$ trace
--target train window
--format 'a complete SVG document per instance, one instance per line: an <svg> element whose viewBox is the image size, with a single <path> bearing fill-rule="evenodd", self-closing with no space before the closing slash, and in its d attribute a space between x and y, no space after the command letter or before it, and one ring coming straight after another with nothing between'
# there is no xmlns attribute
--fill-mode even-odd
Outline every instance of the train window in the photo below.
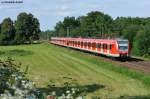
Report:
<svg viewBox="0 0 150 99"><path fill-rule="evenodd" d="M106 44L104 44L104 49L106 49Z"/></svg>
<svg viewBox="0 0 150 99"><path fill-rule="evenodd" d="M107 44L103 44L103 49L107 49Z"/></svg>
<svg viewBox="0 0 150 99"><path fill-rule="evenodd" d="M98 44L98 48L101 48L101 44Z"/></svg>
<svg viewBox="0 0 150 99"><path fill-rule="evenodd" d="M101 44L97 43L99 44L96 44L96 48L101 48Z"/></svg>
<svg viewBox="0 0 150 99"><path fill-rule="evenodd" d="M76 42L76 46L78 44L77 40Z"/></svg>
<svg viewBox="0 0 150 99"><path fill-rule="evenodd" d="M92 47L95 47L95 43L92 43Z"/></svg>
<svg viewBox="0 0 150 99"><path fill-rule="evenodd" d="M81 42L81 46L83 46L83 42Z"/></svg>
<svg viewBox="0 0 150 99"><path fill-rule="evenodd" d="M85 41L84 46L87 46L87 42L86 43Z"/></svg>
<svg viewBox="0 0 150 99"><path fill-rule="evenodd" d="M78 41L78 45L80 45L80 41Z"/></svg>
<svg viewBox="0 0 150 99"><path fill-rule="evenodd" d="M128 41L126 40L121 40L116 42L118 42L118 44L128 44Z"/></svg>
<svg viewBox="0 0 150 99"><path fill-rule="evenodd" d="M89 48L91 45L91 43L88 43Z"/></svg>
<svg viewBox="0 0 150 99"><path fill-rule="evenodd" d="M104 49L104 44L102 44L102 49Z"/></svg>
<svg viewBox="0 0 150 99"><path fill-rule="evenodd" d="M119 46L119 50L122 51L128 51L128 46Z"/></svg>
<svg viewBox="0 0 150 99"><path fill-rule="evenodd" d="M112 45L110 45L110 51L112 49Z"/></svg>

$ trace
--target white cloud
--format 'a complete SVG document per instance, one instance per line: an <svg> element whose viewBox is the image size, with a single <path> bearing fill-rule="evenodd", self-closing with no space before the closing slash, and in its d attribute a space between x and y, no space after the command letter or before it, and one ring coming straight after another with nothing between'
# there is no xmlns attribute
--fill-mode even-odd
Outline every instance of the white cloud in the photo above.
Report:
<svg viewBox="0 0 150 99"><path fill-rule="evenodd" d="M56 6L55 10L58 11L69 11L71 8L67 5L63 5L59 6L60 5Z"/></svg>
<svg viewBox="0 0 150 99"><path fill-rule="evenodd" d="M98 3L94 2L90 3L92 2L88 3L85 3L81 5L81 8L93 10L101 10L103 7L104 6Z"/></svg>
<svg viewBox="0 0 150 99"><path fill-rule="evenodd" d="M72 15L72 12L66 11L62 11L64 12L60 11L53 14L57 16L62 16L63 17Z"/></svg>
<svg viewBox="0 0 150 99"><path fill-rule="evenodd" d="M0 4L0 22L3 18L8 17L10 17L14 19L15 19L17 15L21 12L26 12L31 13L37 17L38 17L41 22L41 25L43 29L49 28L50 27L52 28L57 21L63 20L63 17L68 16L75 16L77 17L83 15L87 15L85 14L93 10L100 11L104 12L114 17L119 16L150 16L149 12L150 4L149 0L24 0L24 3L20 5L5 5Z"/></svg>
<svg viewBox="0 0 150 99"><path fill-rule="evenodd" d="M53 10L53 15L56 15L57 17L57 15L65 17L63 16L69 16L73 14L74 13L74 9L72 8L70 4L69 4L65 2L69 2L73 0L59 0L63 2L58 4L57 4Z"/></svg>
<svg viewBox="0 0 150 99"><path fill-rule="evenodd" d="M58 2L68 4L66 3L71 3L75 1L76 0L57 0Z"/></svg>
<svg viewBox="0 0 150 99"><path fill-rule="evenodd" d="M0 4L0 10L4 10L2 11L7 10L12 10L20 8L22 5L23 4Z"/></svg>

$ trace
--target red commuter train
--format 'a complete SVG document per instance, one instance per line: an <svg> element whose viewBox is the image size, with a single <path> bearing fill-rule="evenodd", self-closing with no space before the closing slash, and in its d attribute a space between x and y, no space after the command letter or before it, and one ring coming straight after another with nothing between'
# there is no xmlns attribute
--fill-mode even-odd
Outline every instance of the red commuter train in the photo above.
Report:
<svg viewBox="0 0 150 99"><path fill-rule="evenodd" d="M73 48L87 51L97 53L104 55L113 57L126 58L130 56L130 49L131 51L130 45L128 40L122 39L96 39L80 38L66 38L52 37L50 42L53 44L69 47Z"/></svg>

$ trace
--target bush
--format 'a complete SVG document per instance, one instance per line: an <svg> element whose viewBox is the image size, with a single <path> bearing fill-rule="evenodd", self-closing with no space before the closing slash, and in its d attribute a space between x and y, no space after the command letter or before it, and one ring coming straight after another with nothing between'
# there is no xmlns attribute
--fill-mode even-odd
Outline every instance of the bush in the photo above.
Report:
<svg viewBox="0 0 150 99"><path fill-rule="evenodd" d="M48 87L48 93L45 91L39 90L41 89L36 88L34 82L33 82L26 77L27 72L28 70L28 66L24 72L23 73L20 69L21 64L16 64L16 62L10 58L6 59L8 60L0 61L0 99L46 99L46 95L48 95L47 98L50 97L56 97L62 99L62 98L73 99L72 97L79 97L82 99L84 98L81 95L80 97L80 93L88 91L92 91L90 89L94 87L95 88L100 88L104 86L94 84L94 85L81 86L77 87L72 86L73 83L67 82L65 82L63 87L60 87L59 90L55 90L59 88L57 87L53 86L56 84L49 84ZM56 94L59 92L61 92L60 94Z"/></svg>
<svg viewBox="0 0 150 99"><path fill-rule="evenodd" d="M25 75L26 75L27 69L23 72L20 71L20 64L15 64L15 62L10 58L6 59L8 60L0 61L0 99L8 99L12 98L17 99L30 99L26 97L32 97L32 99L36 99L37 96L33 93L35 89L34 84L33 82L28 79L27 79Z"/></svg>

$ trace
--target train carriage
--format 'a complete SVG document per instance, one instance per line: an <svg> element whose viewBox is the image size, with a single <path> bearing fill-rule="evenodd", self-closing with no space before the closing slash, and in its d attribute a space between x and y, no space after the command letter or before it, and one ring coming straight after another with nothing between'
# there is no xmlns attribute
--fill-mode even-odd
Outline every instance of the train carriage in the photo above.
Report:
<svg viewBox="0 0 150 99"><path fill-rule="evenodd" d="M52 37L50 42L54 44L61 45L61 46L65 46L77 49L84 50L96 53L102 54L107 56L116 57L129 57L130 53L130 45L128 40L122 39L94 39L78 38L62 38Z"/></svg>

